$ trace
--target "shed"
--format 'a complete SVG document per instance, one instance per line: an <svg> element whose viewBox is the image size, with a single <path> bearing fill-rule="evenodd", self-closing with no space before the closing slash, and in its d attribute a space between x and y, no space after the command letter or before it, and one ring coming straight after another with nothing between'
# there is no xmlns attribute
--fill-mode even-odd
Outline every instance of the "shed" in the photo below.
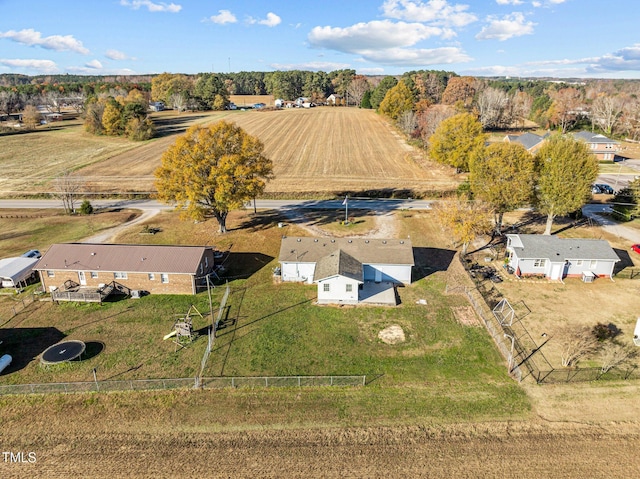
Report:
<svg viewBox="0 0 640 479"><path fill-rule="evenodd" d="M0 280L3 288L17 287L19 283L25 281L33 275L33 267L38 262L38 258L17 257L8 258L0 259Z"/></svg>

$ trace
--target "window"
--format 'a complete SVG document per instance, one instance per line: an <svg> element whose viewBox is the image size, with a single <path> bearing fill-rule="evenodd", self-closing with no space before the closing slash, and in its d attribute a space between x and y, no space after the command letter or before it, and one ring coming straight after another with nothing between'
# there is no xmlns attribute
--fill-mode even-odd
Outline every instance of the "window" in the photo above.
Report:
<svg viewBox="0 0 640 479"><path fill-rule="evenodd" d="M50 270L48 270L46 271L47 277L55 277L55 272Z"/></svg>
<svg viewBox="0 0 640 479"><path fill-rule="evenodd" d="M354 285L350 284L346 284L346 292L352 292L352 286Z"/></svg>
<svg viewBox="0 0 640 479"><path fill-rule="evenodd" d="M127 277L128 277L126 272L114 272L114 279L127 279Z"/></svg>
<svg viewBox="0 0 640 479"><path fill-rule="evenodd" d="M155 274L153 273L149 273L148 275L148 279L151 281L155 280Z"/></svg>
<svg viewBox="0 0 640 479"><path fill-rule="evenodd" d="M590 263L590 268L593 269L597 267L597 260L591 260Z"/></svg>
<svg viewBox="0 0 640 479"><path fill-rule="evenodd" d="M161 276L161 283L169 283L169 275L165 273L162 273Z"/></svg>
<svg viewBox="0 0 640 479"><path fill-rule="evenodd" d="M328 283L324 283L323 286L323 291L325 292L329 292L330 290L330 284Z"/></svg>
<svg viewBox="0 0 640 479"><path fill-rule="evenodd" d="M582 266L583 264L583 260L576 260L576 266Z"/></svg>
<svg viewBox="0 0 640 479"><path fill-rule="evenodd" d="M546 261L546 259L536 259L535 261L534 259L534 264L533 266L537 268L541 268L545 267Z"/></svg>
<svg viewBox="0 0 640 479"><path fill-rule="evenodd" d="M93 271L91 273L90 271L90 276L93 280L94 279L98 278L98 273Z"/></svg>
<svg viewBox="0 0 640 479"><path fill-rule="evenodd" d="M208 268L208 256L205 256L205 267Z"/></svg>

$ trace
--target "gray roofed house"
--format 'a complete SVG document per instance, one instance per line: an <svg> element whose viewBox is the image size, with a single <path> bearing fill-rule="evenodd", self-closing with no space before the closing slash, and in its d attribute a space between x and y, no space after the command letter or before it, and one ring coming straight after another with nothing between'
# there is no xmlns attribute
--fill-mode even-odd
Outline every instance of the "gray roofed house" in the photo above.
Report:
<svg viewBox="0 0 640 479"><path fill-rule="evenodd" d="M612 277L615 264L620 260L616 253L605 240L570 238L561 238L549 235L517 234L507 234L507 243L508 265L513 268L517 276L538 275L544 276L550 279L561 279L565 277L582 277L586 274L596 277Z"/></svg>
<svg viewBox="0 0 640 479"><path fill-rule="evenodd" d="M369 297L376 296L384 289L392 291L386 299L377 302L387 304L396 304L395 286L399 284L409 284L414 263L413 250L410 240L389 239L341 238L283 237L279 257L281 268L281 277L283 281L294 281L318 284L318 303L346 303L353 304L366 301Z"/></svg>
<svg viewBox="0 0 640 479"><path fill-rule="evenodd" d="M317 262L314 276L316 281L320 281L335 276L340 275L357 281L362 283L363 271L362 263L343 251L339 249L322 258Z"/></svg>
<svg viewBox="0 0 640 479"><path fill-rule="evenodd" d="M613 161L619 149L619 143L616 141L608 138L604 135L586 131L582 131L573 134L574 138L586 142L591 152L601 161Z"/></svg>
<svg viewBox="0 0 640 479"><path fill-rule="evenodd" d="M518 143L522 145L529 151L533 153L541 147L548 135L542 136L528 132L521 135L508 135L505 137L505 141Z"/></svg>

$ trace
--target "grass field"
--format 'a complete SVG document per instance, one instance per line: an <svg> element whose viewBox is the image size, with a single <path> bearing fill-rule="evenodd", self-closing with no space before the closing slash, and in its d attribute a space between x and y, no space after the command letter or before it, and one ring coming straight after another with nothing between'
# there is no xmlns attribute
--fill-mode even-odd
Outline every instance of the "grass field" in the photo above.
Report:
<svg viewBox="0 0 640 479"><path fill-rule="evenodd" d="M234 212L229 219L230 234L218 235L212 221L195 224L178 220L174 213L163 213L147 222L162 231L155 236L140 236L140 224L121 234L116 240L212 244L235 255L230 274L251 273L249 277L232 282L231 312L210 360L207 374L367 373L371 382L364 388L241 389L0 397L0 426L3 449L36 453L37 463L0 464L1 477L56 477L62 475L93 477L299 477L302 470L305 477L519 477L636 477L640 466L634 459L639 441L640 387L634 382L603 382L552 386L518 385L506 376L504 362L481 327L459 324L451 309L467 305L463 297L443 294L452 257L438 225L429 212L397 212L393 217L395 234L399 237L410 235L422 261L430 261L417 269L419 281L399 292L404 303L398 308L315 307L312 303L314 287L271 283L271 272L283 230L274 226L283 219L278 212L262 211L256 216L246 212ZM6 325L24 329L52 323L64 334L104 345L85 361L45 371L35 361L14 374L2 375L2 383L30 380L90 380L95 366L100 379L146 377L164 373L180 375L191 373L199 362L204 337L181 351L161 339L174 312L183 312L193 301L203 313L208 309L206 295L192 297L160 296L110 303L103 306L38 304ZM401 324L409 339L404 344L389 346L377 340L377 331L389 324ZM308 212L309 220L318 227L336 222ZM306 234L303 226L289 223L284 230L291 235ZM539 284L524 293L528 304L541 294ZM597 281L586 288L609 286ZM214 309L221 292L214 292ZM427 306L415 303L425 297Z"/></svg>
<svg viewBox="0 0 640 479"><path fill-rule="evenodd" d="M382 117L369 110L324 107L311 109L288 109L277 111L238 111L185 113L163 112L153 114L160 136L140 144L121 138L98 137L85 133L79 122L63 123L54 129L0 137L0 195L23 194L52 191L51 181L65 169L71 169L86 181L86 190L96 192L153 192L153 173L160 164L161 155L180 133L193 124L204 124L222 119L233 121L264 142L266 155L273 160L275 177L267 186L267 193L273 195L330 195L368 190L397 190L405 196L451 189L459 182L451 170L427 161L422 152L408 145ZM24 164L31 165L25 173Z"/></svg>

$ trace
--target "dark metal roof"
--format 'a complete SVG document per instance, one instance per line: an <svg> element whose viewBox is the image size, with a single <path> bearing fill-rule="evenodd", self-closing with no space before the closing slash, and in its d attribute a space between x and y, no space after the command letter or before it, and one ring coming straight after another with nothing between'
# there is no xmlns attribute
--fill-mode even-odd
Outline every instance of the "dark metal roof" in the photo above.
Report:
<svg viewBox="0 0 640 479"><path fill-rule="evenodd" d="M200 246L139 245L111 244L66 243L52 245L35 266L35 270L105 271L114 272L139 272L195 274L206 250L211 248Z"/></svg>

